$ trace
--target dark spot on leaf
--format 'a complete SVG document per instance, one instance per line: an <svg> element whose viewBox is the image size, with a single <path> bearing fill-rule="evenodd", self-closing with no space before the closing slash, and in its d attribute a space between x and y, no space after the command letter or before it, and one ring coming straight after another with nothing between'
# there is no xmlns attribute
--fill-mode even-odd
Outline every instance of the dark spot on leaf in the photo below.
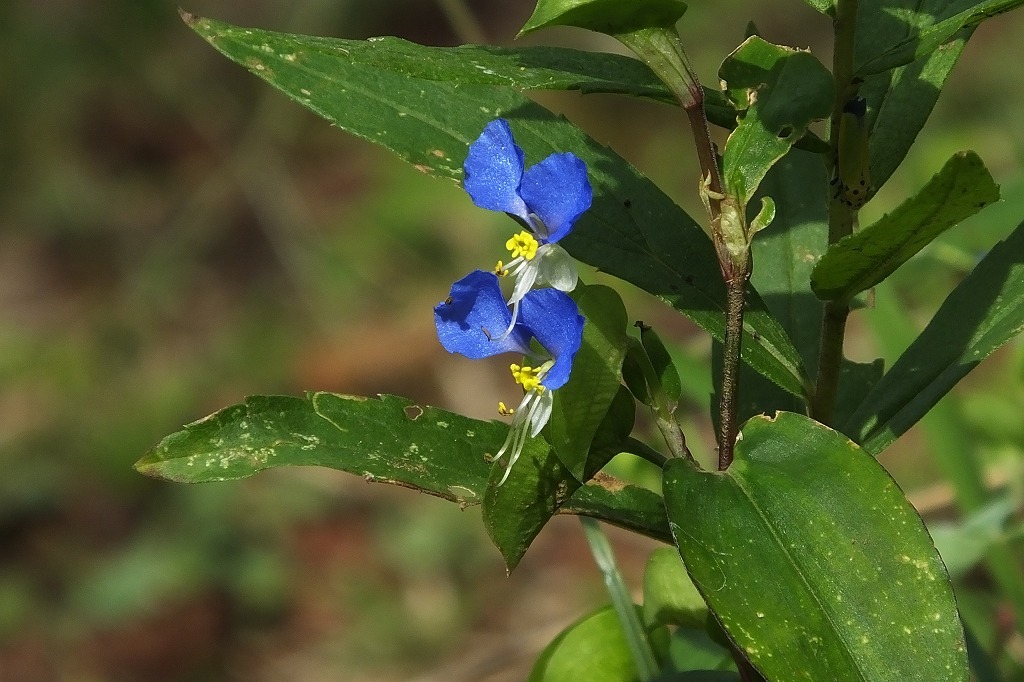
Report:
<svg viewBox="0 0 1024 682"><path fill-rule="evenodd" d="M777 136L781 139L788 138L794 131L792 126L787 125L782 127L779 131Z"/></svg>
<svg viewBox="0 0 1024 682"><path fill-rule="evenodd" d="M407 418L413 421L417 420L424 412L423 408L417 405L410 405L403 408L403 410Z"/></svg>
<svg viewBox="0 0 1024 682"><path fill-rule="evenodd" d="M632 204L631 200L626 198L623 202L623 206L628 209L631 208Z"/></svg>

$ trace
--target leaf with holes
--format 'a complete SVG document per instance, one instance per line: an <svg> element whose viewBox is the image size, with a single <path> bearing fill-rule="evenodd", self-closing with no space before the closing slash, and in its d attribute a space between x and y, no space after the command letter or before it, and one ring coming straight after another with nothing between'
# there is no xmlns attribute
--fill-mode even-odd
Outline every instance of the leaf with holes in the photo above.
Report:
<svg viewBox="0 0 1024 682"><path fill-rule="evenodd" d="M725 83L727 97L742 111L737 127L729 136L723 156L723 178L728 194L738 197L743 205L747 204L770 168L802 137L811 122L828 116L833 105L834 89L831 74L810 52L774 45L752 35L723 61L718 75Z"/></svg>

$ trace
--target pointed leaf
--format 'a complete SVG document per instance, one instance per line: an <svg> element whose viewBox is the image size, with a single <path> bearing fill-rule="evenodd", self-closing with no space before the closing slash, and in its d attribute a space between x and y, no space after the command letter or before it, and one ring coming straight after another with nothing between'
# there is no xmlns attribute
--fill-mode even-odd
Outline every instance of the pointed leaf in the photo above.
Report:
<svg viewBox="0 0 1024 682"><path fill-rule="evenodd" d="M869 132L870 175L875 191L885 183L902 161L928 118L946 80L956 64L974 28L967 28L937 50L895 70L867 76L858 93L868 102L867 120ZM858 4L854 71L907 40L915 41L922 31L978 3L973 0L860 0Z"/></svg>
<svg viewBox="0 0 1024 682"><path fill-rule="evenodd" d="M247 477L265 469L283 466L323 466L362 476L366 481L399 485L468 506L482 503L493 467L495 476L504 468L501 464L492 467L491 460L509 432L506 424L476 420L389 395L376 399L327 393L311 393L304 397L276 396L253 396L246 403L225 408L166 437L134 465L140 473L174 482L191 483L233 480ZM669 536L661 496L603 477L597 483L579 488L562 512L589 516L667 541ZM527 442L525 458L538 450L551 453L546 443L540 438Z"/></svg>
<svg viewBox="0 0 1024 682"><path fill-rule="evenodd" d="M958 32L966 27L972 27L989 18L1024 5L1024 0L989 0L985 2L980 2L950 17L917 31L881 54L861 65L857 70L857 75L861 77L884 72L910 63L920 58L928 56L950 40Z"/></svg>
<svg viewBox="0 0 1024 682"><path fill-rule="evenodd" d="M626 2L619 0L539 0L533 13L520 32L520 36L538 29L553 26L575 26L611 35L652 27L673 27L686 11L686 4L678 0L630 0Z"/></svg>
<svg viewBox="0 0 1024 682"><path fill-rule="evenodd" d="M618 294L609 287L597 285L580 286L573 293L581 314L586 318L582 344L574 359L569 383L555 391L552 414L544 435L564 465L580 482L589 479L585 471L592 442L599 427L605 419L613 400L620 389L622 361L626 350L626 328L628 320L625 308ZM633 424L630 410L628 428L625 433L627 437Z"/></svg>
<svg viewBox="0 0 1024 682"><path fill-rule="evenodd" d="M966 279L962 281L946 299L928 325L869 394L843 429L873 455L879 454L918 421L954 386L981 361L1024 329L1024 261L1020 258L1024 250L1024 224L1020 224L1007 239L995 245Z"/></svg>
<svg viewBox="0 0 1024 682"><path fill-rule="evenodd" d="M824 119L830 114L835 96L831 74L810 52L774 45L752 35L723 62L719 75L726 84L727 95L741 109L746 109L735 131L729 136L723 157L723 177L728 193L739 197L744 206L749 201L767 172L803 135L811 121Z"/></svg>
<svg viewBox="0 0 1024 682"><path fill-rule="evenodd" d="M879 283L946 230L999 199L999 189L981 160L973 151L955 154L920 192L870 226L846 237L832 246L818 262L811 276L811 284L816 294L824 300L847 300Z"/></svg>
<svg viewBox="0 0 1024 682"><path fill-rule="evenodd" d="M632 397L626 389L620 387L610 408L602 420L584 461L580 476L571 473L551 448L538 446L523 452L504 484L498 485L501 478L497 469L493 472L483 502L483 521L489 536L504 558L509 571L515 568L538 533L563 504L582 486L580 480L586 481L624 448L634 423L635 407ZM535 439L533 444L541 443L541 439Z"/></svg>
<svg viewBox="0 0 1024 682"><path fill-rule="evenodd" d="M553 153L571 151L586 162L595 195L592 208L581 217L572 234L560 242L574 257L640 287L669 303L717 338L724 338L725 290L710 241L698 225L653 184L612 151L594 141L570 123L510 89L418 80L386 69L386 62L372 68L350 61L345 49L329 40L239 28L211 20L189 17L190 25L219 51L344 130L393 150L419 170L459 182L467 147L493 118L508 117L530 164ZM746 362L795 395L806 393L810 386L795 349L754 292L749 296L743 357Z"/></svg>
<svg viewBox="0 0 1024 682"><path fill-rule="evenodd" d="M745 424L737 441L736 460L726 472L704 472L685 460L670 460L665 469L664 490L670 523L684 563L699 590L731 638L768 680L967 680L968 674L963 634L948 577L920 518L882 467L847 438L801 415L780 412L775 419L757 416Z"/></svg>

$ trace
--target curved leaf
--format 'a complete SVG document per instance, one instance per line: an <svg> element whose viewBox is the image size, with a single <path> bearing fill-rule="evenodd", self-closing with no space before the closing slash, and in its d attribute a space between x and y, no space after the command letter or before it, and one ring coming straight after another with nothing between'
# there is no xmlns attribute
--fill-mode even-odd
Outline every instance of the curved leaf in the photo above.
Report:
<svg viewBox="0 0 1024 682"><path fill-rule="evenodd" d="M519 33L520 36L541 28L553 26L575 26L611 35L653 27L673 27L686 11L686 4L678 0L570 0L539 0L532 15Z"/></svg>
<svg viewBox="0 0 1024 682"><path fill-rule="evenodd" d="M979 157L972 150L955 154L922 190L872 225L846 237L832 246L818 262L811 275L811 285L817 295L824 300L846 300L878 284L942 233L999 199L999 188Z"/></svg>
<svg viewBox="0 0 1024 682"><path fill-rule="evenodd" d="M173 482L195 483L245 478L265 469L283 466L324 466L361 476L369 482L387 483L407 487L466 506L482 503L490 474L500 475L503 465L492 466L491 458L507 436L508 426L497 421L476 420L391 395L376 399L327 393L311 393L304 397L278 396L253 396L241 405L229 406L166 437L134 465L143 474ZM560 512L588 515L668 542L667 522L660 496L602 475L594 484L580 487ZM551 452L542 438L528 441L522 459L532 458L539 452Z"/></svg>
<svg viewBox="0 0 1024 682"><path fill-rule="evenodd" d="M945 300L925 329L875 386L843 427L843 431L859 442L870 453L878 455L925 415L947 392L988 355L1024 330L1024 263L1021 258L1024 248L1024 224L1020 224L1007 239L995 245L966 279L961 282Z"/></svg>
<svg viewBox="0 0 1024 682"><path fill-rule="evenodd" d="M497 485L502 473L495 468L483 499L483 521L489 536L504 558L509 572L515 568L540 530L569 498L581 487L580 479L587 480L625 448L627 439L633 427L635 412L634 400L626 389L620 388L598 428L579 477L572 473L552 448L537 446L543 440L535 439L531 444L536 446L523 452L503 485Z"/></svg>
<svg viewBox="0 0 1024 682"><path fill-rule="evenodd" d="M671 527L687 570L728 634L766 678L774 680L967 680L968 674L963 633L948 577L920 518L882 467L844 436L801 415L779 412L775 419L755 416L742 427L733 465L724 472L703 472L686 460L671 460L665 468L664 491Z"/></svg>
<svg viewBox="0 0 1024 682"><path fill-rule="evenodd" d="M611 606L605 606L585 616L569 626L547 645L538 658L529 676L529 682L563 682L576 679L591 682L632 682L638 679L629 647L617 614ZM657 650L664 652L668 644L668 633L666 628L660 626L651 630L652 642Z"/></svg>
<svg viewBox="0 0 1024 682"><path fill-rule="evenodd" d="M545 432L545 437L571 475L584 482L589 478L586 471L591 445L599 428L609 415L609 410L621 389L621 368L626 346L626 328L628 320L625 308L619 295L609 287L599 285L581 286L573 292L581 313L587 321L584 327L582 344L573 361L572 373L567 384L555 391L552 414ZM624 432L614 443L615 447L621 446L633 427L634 412L631 399L628 410L623 409L618 417L622 419Z"/></svg>
<svg viewBox="0 0 1024 682"><path fill-rule="evenodd" d="M831 73L809 52L771 44L757 36L751 36L727 57L718 74L725 83L727 95L739 109L745 110L735 130L728 138L722 161L723 180L729 193L739 197L742 204L746 205L769 170L803 135L812 121L826 118L831 111L835 95Z"/></svg>
<svg viewBox="0 0 1024 682"><path fill-rule="evenodd" d="M965 28L975 26L984 20L1024 5L1024 0L989 0L984 2L980 2L950 17L926 27L914 33L881 54L860 65L856 74L861 77L879 73L908 64L918 59L929 55L953 38L956 33Z"/></svg>

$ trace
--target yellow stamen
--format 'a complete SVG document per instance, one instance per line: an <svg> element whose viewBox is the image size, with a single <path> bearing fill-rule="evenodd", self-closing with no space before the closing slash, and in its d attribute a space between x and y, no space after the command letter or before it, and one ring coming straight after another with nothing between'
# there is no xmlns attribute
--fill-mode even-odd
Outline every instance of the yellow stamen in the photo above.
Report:
<svg viewBox="0 0 1024 682"><path fill-rule="evenodd" d="M499 277L503 277L508 275L508 270L504 268L503 261L499 260L496 265L494 269L494 273Z"/></svg>
<svg viewBox="0 0 1024 682"><path fill-rule="evenodd" d="M503 402L498 402L498 411L500 415L505 417L513 415L515 413L515 409L511 408L507 408Z"/></svg>
<svg viewBox="0 0 1024 682"><path fill-rule="evenodd" d="M541 367L535 368L527 366L521 366L513 364L510 367L514 380L519 384L528 392L536 390L538 393L542 393L545 387L540 384L540 379Z"/></svg>
<svg viewBox="0 0 1024 682"><path fill-rule="evenodd" d="M528 261L534 258L537 252L539 245L537 241L529 232L524 230L507 241L505 246L511 253L514 258L521 257Z"/></svg>

